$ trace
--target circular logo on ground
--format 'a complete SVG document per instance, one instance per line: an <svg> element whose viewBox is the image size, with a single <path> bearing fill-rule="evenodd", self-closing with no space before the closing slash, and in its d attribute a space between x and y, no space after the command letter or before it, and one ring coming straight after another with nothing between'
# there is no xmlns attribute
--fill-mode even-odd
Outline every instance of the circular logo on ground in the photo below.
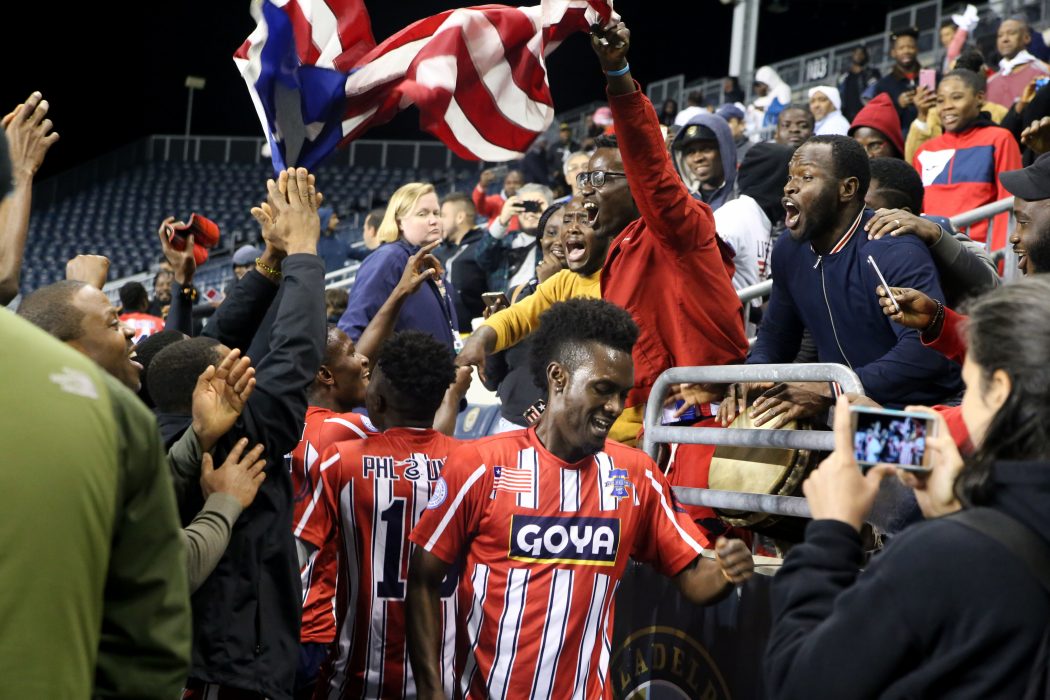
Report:
<svg viewBox="0 0 1050 700"><path fill-rule="evenodd" d="M610 663L610 680L613 685L613 697L620 700L731 700L727 685L714 661L703 646L680 629L664 626L653 626L636 631L625 640Z"/></svg>
<svg viewBox="0 0 1050 700"><path fill-rule="evenodd" d="M443 477L439 477L435 485L433 493L427 505L427 509L436 509L446 500L448 493L447 484Z"/></svg>

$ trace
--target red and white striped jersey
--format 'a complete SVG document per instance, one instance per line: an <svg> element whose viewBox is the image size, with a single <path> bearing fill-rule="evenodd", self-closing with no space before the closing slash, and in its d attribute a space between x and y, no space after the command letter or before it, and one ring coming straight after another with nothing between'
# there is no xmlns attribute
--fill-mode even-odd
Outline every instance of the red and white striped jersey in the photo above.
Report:
<svg viewBox="0 0 1050 700"><path fill-rule="evenodd" d="M431 429L393 428L363 441L337 443L324 452L320 460L321 494L298 537L319 548L333 541L339 545L340 568L337 593L338 643L323 666L314 698L414 698L416 692L407 654L404 609L410 549L408 537L432 497L439 498L440 472L449 453L462 443ZM444 683L447 694L454 688L456 574L450 574L442 592Z"/></svg>
<svg viewBox="0 0 1050 700"><path fill-rule="evenodd" d="M306 416L303 437L291 455L291 475L294 497L293 534L298 537L316 504L320 491L320 455L330 446L342 441L363 439L378 433L367 417L356 413L338 413L326 408L309 407ZM335 597L338 568L338 544L334 541L313 552L301 571L303 594L303 607L301 641L305 643L331 643L336 635Z"/></svg>
<svg viewBox="0 0 1050 700"><path fill-rule="evenodd" d="M466 551L466 564L458 596L465 628L465 645L457 656L458 681L465 698L611 698L611 684L606 684L610 656L615 592L629 557L650 563L666 575L678 574L709 544L677 504L659 468L641 451L607 440L604 451L571 465L548 452L531 429L502 434L464 445L451 456L441 477L445 483L425 513L410 540L450 564Z"/></svg>

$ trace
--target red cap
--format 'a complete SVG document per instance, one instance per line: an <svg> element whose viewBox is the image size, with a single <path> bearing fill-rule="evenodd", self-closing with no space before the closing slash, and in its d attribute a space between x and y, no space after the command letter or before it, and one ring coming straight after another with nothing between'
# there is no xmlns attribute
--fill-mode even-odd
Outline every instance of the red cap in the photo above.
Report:
<svg viewBox="0 0 1050 700"><path fill-rule="evenodd" d="M853 132L860 127L868 127L880 132L894 145L901 157L903 157L905 150L900 118L896 109L888 93L880 93L867 103L858 113L851 123L848 134L852 136Z"/></svg>
<svg viewBox="0 0 1050 700"><path fill-rule="evenodd" d="M216 245L219 241L220 232L217 224L209 219L198 214L192 214L187 224L169 226L169 239L176 250L184 250L187 237L192 235L194 239L194 259L198 266L207 261L209 254L208 250Z"/></svg>

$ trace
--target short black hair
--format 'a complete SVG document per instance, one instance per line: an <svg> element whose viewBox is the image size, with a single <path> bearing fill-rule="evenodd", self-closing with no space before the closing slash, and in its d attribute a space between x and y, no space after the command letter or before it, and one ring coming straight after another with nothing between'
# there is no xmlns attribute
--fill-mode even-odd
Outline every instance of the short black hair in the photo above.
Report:
<svg viewBox="0 0 1050 700"><path fill-rule="evenodd" d="M895 208L906 208L916 215L921 214L923 209L924 191L922 180L917 171L910 165L901 159L881 157L870 159L870 179L878 181L879 186L878 190L887 201L888 205Z"/></svg>
<svg viewBox="0 0 1050 700"><path fill-rule="evenodd" d="M890 34L890 40L891 46L895 44L898 39L904 37L910 37L917 42L919 37L919 32L917 28L913 27L906 27L896 30Z"/></svg>
<svg viewBox="0 0 1050 700"><path fill-rule="evenodd" d="M149 301L148 294L145 288L141 283L135 282L128 282L120 288L118 293L123 309L124 313L145 311L149 306Z"/></svg>
<svg viewBox="0 0 1050 700"><path fill-rule="evenodd" d="M858 197L862 202L870 185L871 173L870 160L864 148L851 137L839 135L822 135L809 138L803 145L818 145L825 144L831 146L833 167L835 176L840 179L855 177L858 181Z"/></svg>
<svg viewBox="0 0 1050 700"><path fill-rule="evenodd" d="M954 78L959 80L976 93L981 93L986 91L986 79L982 76L975 72L965 68L957 68L942 76L941 83L950 78Z"/></svg>
<svg viewBox="0 0 1050 700"><path fill-rule="evenodd" d="M777 125L779 126L781 118L784 115L789 111L800 111L805 113L809 121L811 128L815 125L815 118L808 105L797 103L790 103L783 108L777 117Z"/></svg>
<svg viewBox="0 0 1050 700"><path fill-rule="evenodd" d="M203 336L188 339L170 344L155 355L150 365L148 376L149 393L155 403L157 410L164 413L189 414L192 406L192 396L198 377L211 365L216 364L219 360L217 351L218 343L215 339Z"/></svg>
<svg viewBox="0 0 1050 700"><path fill-rule="evenodd" d="M596 137L593 140L595 150L605 148L619 150L618 141L616 136L611 134L602 134Z"/></svg>
<svg viewBox="0 0 1050 700"><path fill-rule="evenodd" d="M166 329L145 338L135 346L135 361L142 365L143 369L140 376L140 387L138 395L148 407L153 408L155 404L148 389L148 380L149 370L153 360L160 352L168 346L186 339L184 334L176 330Z"/></svg>
<svg viewBox="0 0 1050 700"><path fill-rule="evenodd" d="M942 29L950 27L953 28L958 29L958 26L951 18L947 18L942 20L939 26L939 29Z"/></svg>
<svg viewBox="0 0 1050 700"><path fill-rule="evenodd" d="M985 64L985 58L981 51L973 46L964 50L958 57L955 62L954 69L964 69L972 71L980 75Z"/></svg>
<svg viewBox="0 0 1050 700"><path fill-rule="evenodd" d="M617 305L598 299L576 298L556 303L540 316L540 325L531 338L529 362L534 384L543 391L547 390L547 366L554 360L574 370L582 359L579 355L580 345L593 342L630 354L638 337L639 330L629 313Z"/></svg>
<svg viewBox="0 0 1050 700"><path fill-rule="evenodd" d="M88 285L81 281L69 280L62 280L36 290L22 299L17 314L63 342L75 340L83 335L83 313L73 305L73 297L82 289Z"/></svg>
<svg viewBox="0 0 1050 700"><path fill-rule="evenodd" d="M449 348L429 334L420 331L406 330L395 334L380 347L375 365L381 372L382 380L392 389L390 397L398 412L409 418L431 421L442 402L446 392L455 379L456 375L453 356Z"/></svg>

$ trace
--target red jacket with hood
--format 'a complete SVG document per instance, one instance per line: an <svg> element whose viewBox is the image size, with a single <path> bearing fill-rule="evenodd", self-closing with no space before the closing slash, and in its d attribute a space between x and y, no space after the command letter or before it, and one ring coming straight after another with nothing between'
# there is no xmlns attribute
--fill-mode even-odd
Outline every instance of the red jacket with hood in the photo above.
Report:
<svg viewBox="0 0 1050 700"><path fill-rule="evenodd" d="M634 349L635 384L627 399L628 407L644 403L660 372L675 366L721 365L744 362L748 345L743 326L741 304L732 284L732 251L718 238L711 208L692 197L674 168L660 132L658 117L649 99L638 89L626 95L609 95L624 171L642 218L630 223L612 242L601 275L602 297L628 310L641 331Z"/></svg>
<svg viewBox="0 0 1050 700"><path fill-rule="evenodd" d="M888 93L880 93L870 100L857 114L851 123L848 134L852 136L855 130L862 127L868 127L881 133L892 143L897 150L899 157L903 158L905 153L905 144L902 132L899 114Z"/></svg>

